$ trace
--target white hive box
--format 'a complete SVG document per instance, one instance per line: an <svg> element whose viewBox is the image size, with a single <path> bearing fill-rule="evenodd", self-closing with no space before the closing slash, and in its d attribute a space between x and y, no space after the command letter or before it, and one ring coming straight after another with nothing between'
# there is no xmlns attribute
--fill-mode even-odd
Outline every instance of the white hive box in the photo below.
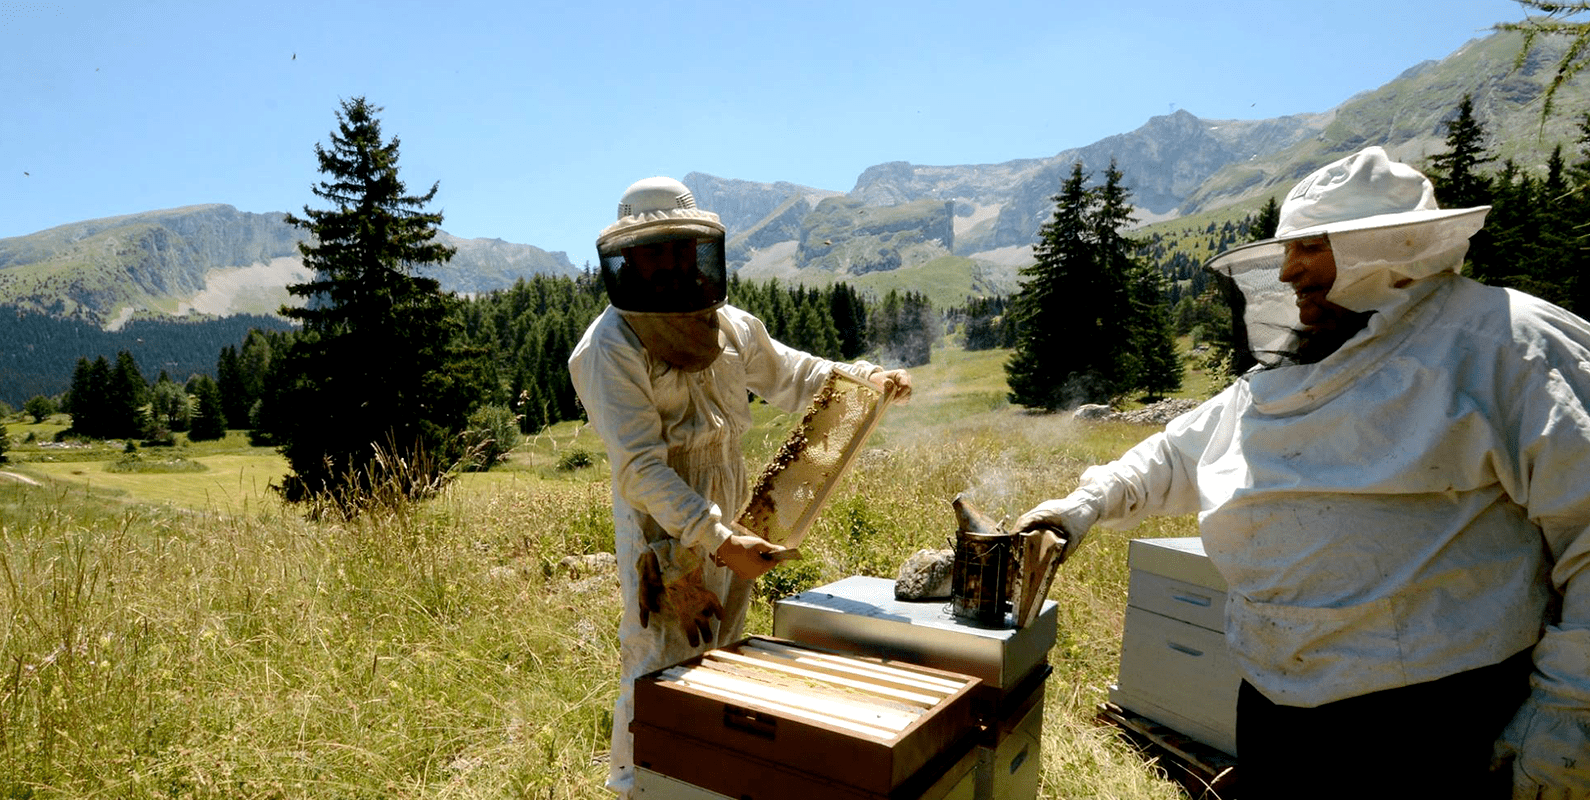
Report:
<svg viewBox="0 0 1590 800"><path fill-rule="evenodd" d="M1224 631L1224 609L1227 587L1205 555L1200 537L1136 539L1128 545L1129 591L1122 642L1119 682L1110 691L1111 702L1229 754L1236 755L1235 729L1237 692L1241 681L1227 648Z"/></svg>

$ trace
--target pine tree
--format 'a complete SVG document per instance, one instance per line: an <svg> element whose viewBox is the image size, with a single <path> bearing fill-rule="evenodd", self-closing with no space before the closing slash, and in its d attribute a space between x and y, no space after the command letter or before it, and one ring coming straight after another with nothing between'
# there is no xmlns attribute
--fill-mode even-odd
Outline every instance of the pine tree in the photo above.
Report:
<svg viewBox="0 0 1590 800"><path fill-rule="evenodd" d="M1447 130L1445 143L1449 150L1431 157L1432 171L1431 179L1435 187L1438 204L1444 208L1465 208L1488 204L1491 199L1490 181L1481 171L1482 166L1496 159L1488 153L1487 144L1488 132L1475 115L1471 96L1465 94L1459 104L1455 118L1443 123Z"/></svg>
<svg viewBox="0 0 1590 800"><path fill-rule="evenodd" d="M847 361L857 359L865 353L867 340L867 307L859 293L847 284L842 282L832 285L829 302L830 310L839 340L839 358Z"/></svg>
<svg viewBox="0 0 1590 800"><path fill-rule="evenodd" d="M1278 203L1275 197L1271 196L1257 213L1249 227L1249 241L1257 241L1275 237L1278 228L1280 211Z"/></svg>
<svg viewBox="0 0 1590 800"><path fill-rule="evenodd" d="M1021 270L1022 286L1013 303L1018 325L1017 348L1005 365L1010 401L1026 407L1057 411L1094 398L1098 382L1086 350L1097 345L1087 306L1092 273L1097 271L1088 214L1091 199L1080 160L1053 199L1056 208L1050 220L1040 228L1038 241L1033 246L1035 263Z"/></svg>
<svg viewBox="0 0 1590 800"><path fill-rule="evenodd" d="M1035 264L1023 270L1022 289L1011 304L1017 321L1016 349L1006 367L1012 402L1031 408L1056 410L1084 403L1105 402L1118 393L1144 385L1147 367L1141 350L1169 330L1162 292L1151 283L1142 295L1134 295L1134 282L1143 271L1132 256L1142 245L1123 233L1132 220L1130 193L1113 159L1100 186L1090 190L1080 162L1076 163L1055 200L1054 217L1040 229L1039 242L1034 246Z"/></svg>
<svg viewBox="0 0 1590 800"><path fill-rule="evenodd" d="M196 441L217 440L226 437L228 422L224 410L222 396L216 382L207 376L200 375L195 386L196 408L192 417L188 436L190 440Z"/></svg>
<svg viewBox="0 0 1590 800"><path fill-rule="evenodd" d="M1445 123L1447 151L1432 157L1430 175L1438 205L1443 208L1464 208L1491 204L1493 197L1492 182L1480 169L1496 159L1487 150L1488 132L1475 115L1471 96L1465 94L1459 104L1455 118ZM1467 259L1471 267L1467 273L1483 282L1495 277L1497 270L1509 268L1495 263L1495 249L1492 241L1493 231L1483 228L1471 238Z"/></svg>
<svg viewBox="0 0 1590 800"><path fill-rule="evenodd" d="M1132 256L1141 246L1140 242L1125 235L1124 230L1134 219L1128 189L1113 157L1106 171L1104 183L1093 190L1089 221L1092 228L1098 269L1093 278L1092 306L1094 325L1092 348L1098 355L1094 368L1106 381L1105 397L1140 386L1143 370L1138 330L1153 324L1145 318L1164 302L1157 282L1140 298L1132 284L1143 271Z"/></svg>
<svg viewBox="0 0 1590 800"><path fill-rule="evenodd" d="M103 436L130 439L144 436L149 426L149 419L144 409L149 400L149 386L131 353L125 350L118 352L116 365L112 371L107 385L105 410L107 426Z"/></svg>
<svg viewBox="0 0 1590 800"><path fill-rule="evenodd" d="M230 420L246 421L248 409L253 404L245 387L237 349L235 345L227 345L221 350L216 367L216 383L221 396L226 416Z"/></svg>
<svg viewBox="0 0 1590 800"><path fill-rule="evenodd" d="M437 194L439 183L422 195L409 195L398 175L399 139L384 140L377 114L381 110L360 97L342 102L329 148L315 145L321 173L327 176L312 191L333 206L328 209L305 208L305 218L289 215L288 220L311 235L299 248L314 280L287 288L308 303L302 308L283 308L284 315L303 323L303 333L284 358L277 408L268 415L277 429L272 431L293 471L282 488L289 500L323 495L344 501L394 476L379 465L403 463L410 472L400 490L407 494L427 491L458 452L458 437L481 390L480 354L461 351L456 298L441 291L437 280L416 275L417 266L446 263L455 250L435 241L442 215L423 210Z"/></svg>

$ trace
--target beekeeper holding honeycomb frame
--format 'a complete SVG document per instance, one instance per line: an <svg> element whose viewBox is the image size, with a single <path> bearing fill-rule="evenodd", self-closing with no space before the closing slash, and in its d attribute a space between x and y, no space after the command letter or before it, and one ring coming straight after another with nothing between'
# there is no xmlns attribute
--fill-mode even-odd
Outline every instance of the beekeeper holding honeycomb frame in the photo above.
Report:
<svg viewBox="0 0 1590 800"><path fill-rule="evenodd" d="M911 394L910 375L861 361L840 364L773 341L761 320L726 303L725 229L716 214L697 209L691 192L675 179L656 177L635 182L622 194L617 220L596 239L602 275L610 304L587 329L568 361L572 380L592 425L605 443L611 467L616 551L624 607L620 627L620 690L614 716L608 788L627 798L634 780L630 724L635 678L742 638L752 581L776 563L772 555L781 550L732 522L749 492L740 441L752 424L747 391L788 412L800 411L836 369L875 385L901 402Z"/></svg>

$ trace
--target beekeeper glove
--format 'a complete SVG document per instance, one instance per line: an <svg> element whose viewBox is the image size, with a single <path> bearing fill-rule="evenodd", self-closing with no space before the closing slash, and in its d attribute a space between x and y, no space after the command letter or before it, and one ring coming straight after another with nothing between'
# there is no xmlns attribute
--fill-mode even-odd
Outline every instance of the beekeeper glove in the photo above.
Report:
<svg viewBox="0 0 1590 800"><path fill-rule="evenodd" d="M637 560L639 614L642 627L648 627L653 615L659 614L677 621L691 646L696 648L702 641L711 641L713 634L712 619L722 620L724 612L719 597L705 586L703 561L694 551L673 540L653 542Z"/></svg>
<svg viewBox="0 0 1590 800"><path fill-rule="evenodd" d="M1066 497L1044 501L1016 519L1013 529L1018 533L1049 527L1060 532L1065 542L1058 561L1062 564L1080 545L1089 530L1099 517L1092 495L1076 490Z"/></svg>
<svg viewBox="0 0 1590 800"><path fill-rule="evenodd" d="M1590 797L1590 710L1557 704L1537 688L1520 708L1496 744L1495 753L1499 762L1511 761L1513 781L1513 800L1583 800Z"/></svg>

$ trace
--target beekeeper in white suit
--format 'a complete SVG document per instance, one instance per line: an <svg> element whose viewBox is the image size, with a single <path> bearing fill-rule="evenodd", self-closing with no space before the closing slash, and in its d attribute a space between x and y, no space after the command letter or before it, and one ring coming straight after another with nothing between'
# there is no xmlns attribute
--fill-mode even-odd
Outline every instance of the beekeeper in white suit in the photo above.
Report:
<svg viewBox="0 0 1590 800"><path fill-rule="evenodd" d="M752 581L775 563L768 555L780 549L732 523L749 496L740 440L752 424L747 390L788 412L803 410L835 368L872 382L902 402L910 393L909 374L864 363L841 364L795 350L771 339L760 319L726 304L724 229L717 215L697 209L688 188L674 179L655 177L636 182L622 195L617 221L601 232L596 244L610 305L588 328L569 359L572 380L590 420L606 445L612 472L615 537L624 609L620 625L621 683L614 719L608 788L627 796L634 783L630 722L635 678L741 638Z"/></svg>
<svg viewBox="0 0 1590 800"><path fill-rule="evenodd" d="M1590 796L1590 406L1590 324L1533 296L1479 284L1458 274L1470 239L1489 208L1439 210L1425 176L1373 146L1323 168L1299 182L1282 204L1277 238L1227 251L1208 265L1241 288L1247 344L1260 364L1225 390L1109 464L1086 469L1075 492L1025 513L1017 526L1058 525L1078 541L1094 523L1129 529L1149 515L1197 513L1206 553L1230 587L1226 613L1227 642L1243 679L1237 710L1238 771L1244 797L1509 797L1580 798Z"/></svg>

